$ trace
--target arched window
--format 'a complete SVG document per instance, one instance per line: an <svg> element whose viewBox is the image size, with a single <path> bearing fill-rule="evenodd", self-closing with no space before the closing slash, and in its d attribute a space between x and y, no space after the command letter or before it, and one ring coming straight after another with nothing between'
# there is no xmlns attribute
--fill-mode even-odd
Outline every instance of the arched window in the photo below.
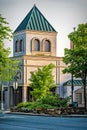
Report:
<svg viewBox="0 0 87 130"><path fill-rule="evenodd" d="M15 52L18 52L18 40L16 40L15 45Z"/></svg>
<svg viewBox="0 0 87 130"><path fill-rule="evenodd" d="M45 43L45 47L44 45L45 49L44 47L45 52L50 52L51 50L51 46L49 40L46 40Z"/></svg>
<svg viewBox="0 0 87 130"><path fill-rule="evenodd" d="M15 52L22 52L24 48L24 44L22 38L20 41L16 40L15 45Z"/></svg>
<svg viewBox="0 0 87 130"><path fill-rule="evenodd" d="M19 45L19 50L20 52L23 51L23 40L21 38Z"/></svg>
<svg viewBox="0 0 87 130"><path fill-rule="evenodd" d="M38 39L35 39L34 42L34 51L40 51L40 43Z"/></svg>

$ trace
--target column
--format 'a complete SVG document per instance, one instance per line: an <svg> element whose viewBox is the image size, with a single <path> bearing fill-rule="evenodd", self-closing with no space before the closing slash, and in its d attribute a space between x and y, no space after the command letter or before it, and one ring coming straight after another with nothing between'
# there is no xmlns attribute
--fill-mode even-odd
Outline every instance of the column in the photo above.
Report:
<svg viewBox="0 0 87 130"><path fill-rule="evenodd" d="M23 86L23 97L22 101L25 102L27 101L27 86Z"/></svg>

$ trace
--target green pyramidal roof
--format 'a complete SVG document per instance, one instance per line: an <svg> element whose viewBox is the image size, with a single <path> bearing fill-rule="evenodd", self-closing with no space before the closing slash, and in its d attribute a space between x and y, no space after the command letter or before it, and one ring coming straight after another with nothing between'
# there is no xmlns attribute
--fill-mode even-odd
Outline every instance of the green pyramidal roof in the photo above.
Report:
<svg viewBox="0 0 87 130"><path fill-rule="evenodd" d="M27 15L17 28L14 32L17 32L25 30L30 30L43 31L52 32L56 32L54 28L52 26L46 19L36 6L34 4L34 6Z"/></svg>

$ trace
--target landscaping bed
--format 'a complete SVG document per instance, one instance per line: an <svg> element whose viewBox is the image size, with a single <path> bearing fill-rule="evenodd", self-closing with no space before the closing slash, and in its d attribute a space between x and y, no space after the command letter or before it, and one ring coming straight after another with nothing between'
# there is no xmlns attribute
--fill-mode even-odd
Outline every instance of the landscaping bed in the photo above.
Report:
<svg viewBox="0 0 87 130"><path fill-rule="evenodd" d="M23 102L18 104L15 108L11 108L11 112L18 112L29 113L42 114L57 115L62 115L77 114L85 114L85 110L84 108L74 107L73 103L72 106L70 103L70 105L68 104L69 98L60 98L59 95L54 95L56 96L51 95L47 95L46 97L39 99L35 101L29 102Z"/></svg>
<svg viewBox="0 0 87 130"><path fill-rule="evenodd" d="M58 108L54 109L42 108L29 109L25 108L11 108L10 112L11 111L12 112L18 112L29 113L33 113L37 114L35 113L39 114L43 114L56 115L63 115L76 114L85 114L86 113L84 109L85 108L73 108L67 107L69 108L60 108L56 109Z"/></svg>

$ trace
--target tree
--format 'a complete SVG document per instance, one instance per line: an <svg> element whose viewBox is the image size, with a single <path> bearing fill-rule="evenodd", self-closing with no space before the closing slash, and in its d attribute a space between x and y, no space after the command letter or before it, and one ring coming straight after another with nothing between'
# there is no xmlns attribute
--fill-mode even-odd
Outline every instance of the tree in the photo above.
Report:
<svg viewBox="0 0 87 130"><path fill-rule="evenodd" d="M20 68L19 65L20 61L19 60L15 60L10 58L9 57L7 61L6 59L6 63L7 63L5 66L3 65L0 66L1 68L0 81L1 96L1 110L5 109L4 108L3 105L3 96L4 86L3 88L4 84L4 83L8 83L8 92L11 92L9 91L10 89L10 81L13 81L11 82L15 81L15 83L18 78L17 72L18 72Z"/></svg>
<svg viewBox="0 0 87 130"><path fill-rule="evenodd" d="M5 65L7 64L8 57L10 53L10 49L8 47L7 50L4 46L4 41L5 39L10 40L11 40L12 36L12 31L8 25L8 23L5 18L3 18L0 14L0 65L6 66ZM0 75L1 73L1 67L0 69Z"/></svg>
<svg viewBox="0 0 87 130"><path fill-rule="evenodd" d="M15 76L17 76L17 72L20 70L20 66L19 63L20 65L20 60L16 60L9 58L8 57L8 61L6 65L6 66L1 65L1 71L0 80L2 83L3 85L4 82L8 82L14 79Z"/></svg>
<svg viewBox="0 0 87 130"><path fill-rule="evenodd" d="M7 40L11 40L12 36L12 31L8 25L8 23L5 18L3 18L0 14L0 78L1 92L1 108L3 111L3 85L1 85L5 82L10 82L10 80L12 80L15 76L17 73L18 68L19 70L18 64L19 64L17 60L12 60L14 59L9 58L10 50L10 48L7 48L7 50L4 46L4 41Z"/></svg>
<svg viewBox="0 0 87 130"><path fill-rule="evenodd" d="M39 69L35 72L31 72L31 76L30 80L31 82L30 87L34 90L32 91L31 92L32 95L35 99L39 99L45 97L50 90L56 86L55 84L54 77L52 74L52 69L53 71L54 65L52 64L48 64L50 65L45 65L45 66L41 68L37 68Z"/></svg>
<svg viewBox="0 0 87 130"><path fill-rule="evenodd" d="M74 46L74 48L72 49L65 49L65 55L63 59L63 60L65 63L66 65L67 63L67 68L66 68L62 71L65 73L70 73L77 78L81 78L82 80L83 85L84 89L84 106L86 110L86 86L87 70L87 23L85 24L79 24L77 30L76 30L68 35L69 39L73 42Z"/></svg>
<svg viewBox="0 0 87 130"><path fill-rule="evenodd" d="M4 40L6 40L6 39L10 41L11 40L13 35L12 36L12 31L8 25L8 23L5 18L3 18L0 14L0 80L1 82L8 81L12 79L13 75L15 76L16 73L19 68L18 65L19 67L19 61L18 60L14 60L11 58L9 58L10 50L10 48L7 48L7 50L4 46ZM10 73L10 77L9 78L9 73ZM11 72L8 71L10 70Z"/></svg>

